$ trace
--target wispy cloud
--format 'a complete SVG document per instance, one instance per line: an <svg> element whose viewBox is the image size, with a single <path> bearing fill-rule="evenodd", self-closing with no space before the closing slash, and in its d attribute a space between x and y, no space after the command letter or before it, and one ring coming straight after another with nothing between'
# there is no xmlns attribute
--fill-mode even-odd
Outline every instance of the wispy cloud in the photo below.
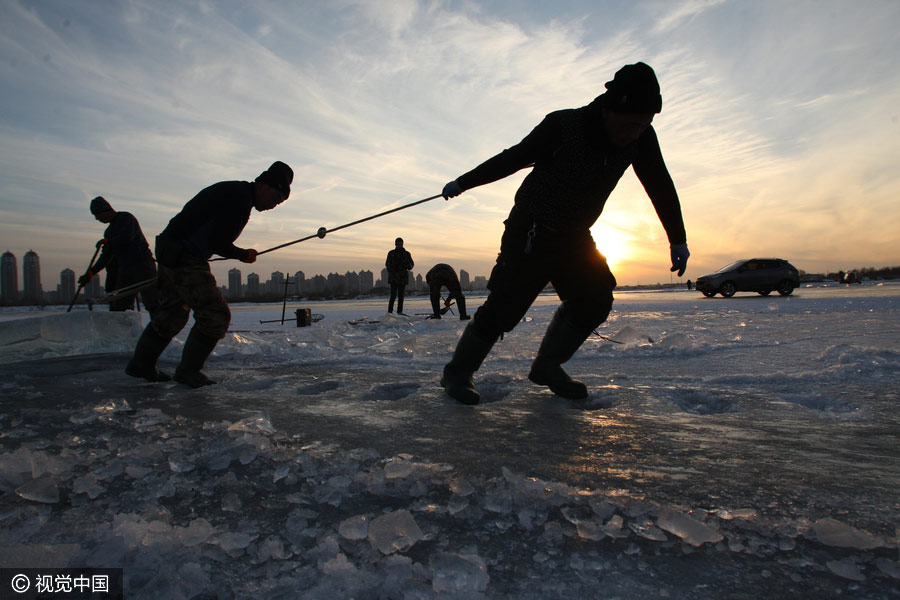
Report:
<svg viewBox="0 0 900 600"><path fill-rule="evenodd" d="M664 111L654 122L685 208L694 276L739 256L764 253L803 258L802 269L836 268L880 261L900 262L897 153L898 39L892 29L900 14L897 3L798 2L716 2L562 3L551 12L539 3L516 3L517 11L500 12L495 3L340 1L164 4L138 0L103 3L7 2L0 5L0 69L5 87L0 103L0 213L4 243L20 255L33 246L41 256L47 285L63 267L81 268L73 257L90 251L101 230L87 212L87 200L99 193L138 216L150 238L200 189L222 179L252 179L275 158L296 168L293 198L274 212L253 216L239 243L262 249L439 192L444 183L525 136L548 111L587 104L622 64L644 59L655 67L663 85ZM402 234L422 267L441 260L476 274L488 274L521 173L448 202L438 201L270 255L252 268L266 276L271 271L339 272L380 267L394 237ZM665 236L640 185L629 175L615 192L601 220L634 244L619 281L667 279ZM232 265L216 263L220 277Z"/></svg>

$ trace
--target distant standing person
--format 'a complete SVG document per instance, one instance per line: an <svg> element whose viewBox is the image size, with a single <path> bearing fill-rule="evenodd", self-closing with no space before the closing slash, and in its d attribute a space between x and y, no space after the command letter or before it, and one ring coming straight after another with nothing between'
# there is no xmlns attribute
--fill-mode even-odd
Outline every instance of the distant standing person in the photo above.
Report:
<svg viewBox="0 0 900 600"><path fill-rule="evenodd" d="M397 302L397 312L403 315L403 307L406 285L408 284L409 272L415 265L410 253L404 247L404 240L398 236L395 240L395 248L387 254L385 266L388 272L388 282L390 286L390 296L388 310L389 313L393 313L395 299Z"/></svg>
<svg viewBox="0 0 900 600"><path fill-rule="evenodd" d="M448 394L464 404L477 404L480 398L472 378L500 335L513 329L549 281L562 301L546 332L528 376L533 383L547 386L556 394L573 400L588 397L587 386L570 378L560 365L569 360L596 327L605 321L611 309L616 281L589 230L601 213L608 198L627 168L631 166L648 194L668 236L673 271L683 275L689 255L679 200L651 123L662 104L658 81L652 68L641 62L624 66L606 85L607 90L587 106L550 113L520 142L445 185L442 196L452 198L466 190L496 181L526 167L534 166L515 194L515 203L505 223L499 255L488 284L489 296L466 328L449 363L445 366L441 383Z"/></svg>
<svg viewBox="0 0 900 600"><path fill-rule="evenodd" d="M248 263L256 262L256 249L241 249L234 244L247 223L253 208L260 212L272 209L288 198L294 172L284 162L276 161L253 182L241 181L227 181L214 184L202 190L184 206L157 238L156 251L159 268L160 308L138 341L134 354L126 369L127 374L153 381L168 381L169 376L158 371L157 360L174 336L184 328L193 309L195 322L184 344L181 361L174 374L175 381L196 388L215 383L200 370L219 340L225 336L230 322L230 310L210 270L208 259L214 254Z"/></svg>
<svg viewBox="0 0 900 600"><path fill-rule="evenodd" d="M447 287L449 294L445 304L449 306L451 300L456 300L460 315L460 320L466 320L470 318L466 310L466 301L462 291L460 282L454 269L449 264L438 263L426 273L426 282L429 286L431 303L433 310L432 318L441 319L440 301L442 287Z"/></svg>
<svg viewBox="0 0 900 600"><path fill-rule="evenodd" d="M108 293L144 281L155 279L157 275L156 265L138 220L130 213L122 211L115 211L106 199L98 195L90 202L90 210L97 221L108 225L101 240L97 242L97 248L103 247L98 259L78 280L79 286L85 286L101 271L105 268L107 272L105 288ZM141 300L151 315L156 311L158 304L156 287L154 283L140 291ZM134 307L138 291L115 299L110 302L110 311L124 311Z"/></svg>

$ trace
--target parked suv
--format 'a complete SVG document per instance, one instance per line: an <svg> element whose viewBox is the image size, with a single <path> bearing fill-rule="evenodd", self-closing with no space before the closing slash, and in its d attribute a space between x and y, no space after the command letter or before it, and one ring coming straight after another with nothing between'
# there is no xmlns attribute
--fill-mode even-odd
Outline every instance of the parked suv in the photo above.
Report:
<svg viewBox="0 0 900 600"><path fill-rule="evenodd" d="M696 288L706 296L711 298L718 292L724 297L730 297L739 291L748 291L757 292L764 296L775 290L783 296L790 295L799 284L799 274L797 269L786 260L774 258L755 258L736 261L720 269L714 273L701 276L696 280Z"/></svg>

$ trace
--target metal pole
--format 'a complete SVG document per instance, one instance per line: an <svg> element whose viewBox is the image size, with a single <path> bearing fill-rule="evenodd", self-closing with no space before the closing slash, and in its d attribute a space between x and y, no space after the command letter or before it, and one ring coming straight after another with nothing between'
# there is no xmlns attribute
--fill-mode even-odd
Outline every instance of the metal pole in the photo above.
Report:
<svg viewBox="0 0 900 600"><path fill-rule="evenodd" d="M72 309L77 299L79 293L80 293L84 286L80 284L77 289L69 306L66 312L70 312ZM100 251L101 245L98 244L87 268L86 271L91 269Z"/></svg>
<svg viewBox="0 0 900 600"><path fill-rule="evenodd" d="M317 237L321 239L325 237L327 233L333 232L384 216L405 209L442 197L442 193L433 196L409 203L405 205L348 223L329 229L324 227L320 227L317 233L261 251L256 254L258 256L292 245ZM209 259L212 261L227 260L223 257Z"/></svg>

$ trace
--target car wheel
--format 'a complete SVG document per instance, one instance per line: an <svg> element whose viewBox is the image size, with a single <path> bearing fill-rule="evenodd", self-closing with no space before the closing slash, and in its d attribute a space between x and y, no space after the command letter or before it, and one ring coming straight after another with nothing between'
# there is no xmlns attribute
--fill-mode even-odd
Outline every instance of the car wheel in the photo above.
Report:
<svg viewBox="0 0 900 600"><path fill-rule="evenodd" d="M732 296L736 293L736 288L733 282L727 281L720 286L719 292L722 296L727 298Z"/></svg>
<svg viewBox="0 0 900 600"><path fill-rule="evenodd" d="M779 283L777 290L780 295L785 296L792 294L794 289L794 285L792 281L788 280L784 280Z"/></svg>
<svg viewBox="0 0 900 600"><path fill-rule="evenodd" d="M717 293L714 291L704 290L703 289L702 294L707 297L710 298L714 297Z"/></svg>
<svg viewBox="0 0 900 600"><path fill-rule="evenodd" d="M757 292L762 296L766 296L770 294L772 290L761 290Z"/></svg>

